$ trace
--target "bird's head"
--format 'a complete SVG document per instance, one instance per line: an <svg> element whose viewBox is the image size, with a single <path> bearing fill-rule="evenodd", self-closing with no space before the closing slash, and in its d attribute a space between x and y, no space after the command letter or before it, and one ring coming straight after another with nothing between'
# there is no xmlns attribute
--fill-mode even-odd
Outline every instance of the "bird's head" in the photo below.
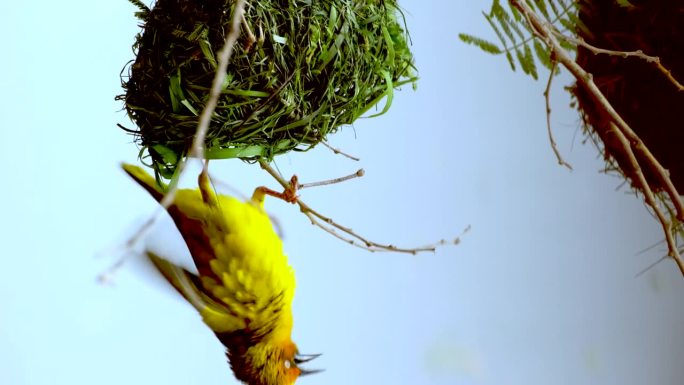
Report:
<svg viewBox="0 0 684 385"><path fill-rule="evenodd" d="M263 341L254 345L247 350L243 356L239 358L232 355L228 352L232 368L237 378L250 385L293 385L300 376L317 373L322 370L308 370L299 366L319 356L320 354L307 355L299 354L297 347L292 341L277 343Z"/></svg>

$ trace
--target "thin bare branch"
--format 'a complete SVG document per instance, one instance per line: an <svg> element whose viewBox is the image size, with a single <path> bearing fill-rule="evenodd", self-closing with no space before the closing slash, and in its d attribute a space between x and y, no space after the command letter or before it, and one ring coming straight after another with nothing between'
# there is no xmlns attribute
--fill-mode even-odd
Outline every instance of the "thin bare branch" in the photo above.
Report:
<svg viewBox="0 0 684 385"><path fill-rule="evenodd" d="M547 130L550 144L559 164L566 167L572 171L573 169L571 165L564 160L559 151L557 147L557 144L554 138L551 125L551 116L550 97L550 93L552 82L552 80L555 75L557 64L555 60L553 60L552 68L551 68L546 88L543 94L545 98L546 106L546 112Z"/></svg>
<svg viewBox="0 0 684 385"><path fill-rule="evenodd" d="M684 205L667 172L651 153L640 138L629 126L615 110L593 81L592 75L588 73L571 58L566 50L562 48L558 40L558 33L553 26L538 16L524 0L511 0L511 4L518 9L525 18L536 37L545 43L555 59L571 72L578 82L594 100L597 106L602 109L611 121L608 130L616 137L635 172L635 182L644 195L645 200L657 217L663 229L668 247L668 255L673 258L680 271L684 276L684 263L680 256L670 220L666 218L659 206L654 194L644 176L639 159L655 174L659 182L665 189L676 210L676 216L680 221L684 220Z"/></svg>
<svg viewBox="0 0 684 385"><path fill-rule="evenodd" d="M641 276L656 266L660 263L670 257L668 256L670 255L665 255L660 258L647 266L636 274L635 274L634 278L637 278Z"/></svg>
<svg viewBox="0 0 684 385"><path fill-rule="evenodd" d="M659 57L645 54L642 50L630 51L618 51L605 49L594 46L588 43L583 39L566 35L556 30L551 30L557 37L567 41L577 46L581 46L595 54L602 54L621 57L625 58L630 57L635 57L652 64L676 87L678 91L684 91L684 86L673 76L671 71L664 67Z"/></svg>
<svg viewBox="0 0 684 385"><path fill-rule="evenodd" d="M234 46L240 34L240 24L244 14L245 0L238 0L235 6L230 30L226 37L225 43L218 56L218 62L214 77L207 102L200 116L197 129L193 141L190 153L190 156L202 159L204 158L204 142L210 125L211 119L216 107L222 91L222 87L227 73L227 67L233 52Z"/></svg>
<svg viewBox="0 0 684 385"><path fill-rule="evenodd" d="M333 153L341 155L355 161L360 161L360 158L350 155L344 152L337 148L331 146L324 140L320 142L322 144L333 152Z"/></svg>
<svg viewBox="0 0 684 385"><path fill-rule="evenodd" d="M360 235L350 228L341 225L335 222L332 218L325 216L313 209L298 198L294 201L299 207L301 212L308 217L312 224L348 244L373 252L393 252L413 254L414 255L420 252L434 252L438 246L450 244L456 244L460 243L460 236L451 241L441 240L436 243L414 248L403 248L390 244L381 244L370 240ZM288 190L294 187L287 181L265 161L260 161L261 167L273 177L284 189ZM468 232L469 227L462 232Z"/></svg>
<svg viewBox="0 0 684 385"><path fill-rule="evenodd" d="M305 188L322 186L340 183L348 180L357 178L362 177L365 173L364 169L360 169L356 171L356 172L346 176L338 178L322 181L300 184L297 185L297 189L301 189Z"/></svg>
<svg viewBox="0 0 684 385"><path fill-rule="evenodd" d="M672 224L664 214L658 205L655 196L650 187L640 167L627 138L623 135L615 124L611 121L610 126L610 132L615 133L615 136L622 145L634 170L637 177L637 183L642 187L642 191L647 204L651 207L660 222L664 232L668 246L670 256L674 259L680 270L684 275L684 263L679 254L677 245L671 228Z"/></svg>

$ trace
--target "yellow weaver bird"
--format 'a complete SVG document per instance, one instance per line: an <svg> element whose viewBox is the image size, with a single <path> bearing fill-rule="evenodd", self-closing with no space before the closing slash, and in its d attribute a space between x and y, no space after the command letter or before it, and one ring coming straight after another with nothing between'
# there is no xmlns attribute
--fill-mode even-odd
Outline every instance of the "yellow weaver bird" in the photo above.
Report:
<svg viewBox="0 0 684 385"><path fill-rule="evenodd" d="M299 355L297 345L290 340L293 323L292 307L295 285L294 273L282 249L282 243L263 207L264 198L269 189L257 188L250 200L244 202L230 196L216 195L211 187L205 166L198 179L199 190L178 189L172 204L167 209L188 246L199 275L191 273L152 253L148 253L149 258L165 278L200 313L205 324L211 329L226 348L228 360L236 378L250 385L292 385L300 375L315 373L319 371L300 368L299 364L309 361L319 355ZM139 167L123 163L123 169L159 202L166 194L153 177Z"/></svg>

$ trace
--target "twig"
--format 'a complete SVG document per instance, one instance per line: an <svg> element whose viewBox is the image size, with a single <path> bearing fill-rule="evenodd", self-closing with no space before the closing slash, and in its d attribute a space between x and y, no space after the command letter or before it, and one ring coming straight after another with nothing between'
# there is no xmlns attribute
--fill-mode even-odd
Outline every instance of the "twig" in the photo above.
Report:
<svg viewBox="0 0 684 385"><path fill-rule="evenodd" d="M634 278L638 278L650 270L669 257L669 255L665 255L660 258L643 269L636 274L635 274Z"/></svg>
<svg viewBox="0 0 684 385"><path fill-rule="evenodd" d="M346 181L355 178L362 177L365 173L364 169L359 169L355 173L342 177L323 181L301 184L297 184L297 189L309 188L310 187L315 187L334 184Z"/></svg>
<svg viewBox="0 0 684 385"><path fill-rule="evenodd" d="M622 145L628 157L627 158L634 170L639 185L641 185L646 202L652 209L657 217L663 228L668 246L670 256L673 257L683 275L684 273L684 262L680 257L676 243L671 230L671 222L665 216L658 206L654 195L641 169L629 143L626 137L622 134L614 123L610 121L610 128L609 133L613 132L618 140Z"/></svg>
<svg viewBox="0 0 684 385"><path fill-rule="evenodd" d="M664 215L658 206L654 194L644 176L637 155L651 169L665 189L676 210L678 220L684 220L684 205L667 172L651 153L639 137L614 109L593 81L593 77L574 61L562 47L557 39L555 28L542 20L524 0L511 0L511 4L522 13L534 34L547 45L556 59L571 72L571 73L586 90L600 109L610 118L609 131L615 135L621 145L623 150L635 173L637 186L641 188L647 204L652 208L662 226L668 246L668 255L673 258L680 271L684 276L684 263L680 256L676 241L672 233L672 224Z"/></svg>
<svg viewBox="0 0 684 385"><path fill-rule="evenodd" d="M190 156L202 159L204 152L204 142L210 125L211 117L214 112L221 94L223 84L226 77L227 67L230 61L233 51L234 46L240 34L240 25L244 12L245 0L237 0L235 7L230 30L226 37L225 43L218 56L218 64L212 84L207 102L200 116L197 129L193 141L191 149Z"/></svg>
<svg viewBox="0 0 684 385"><path fill-rule="evenodd" d="M230 30L226 37L225 43L218 55L218 63L207 102L200 116L195 135L190 150L189 156L200 159L204 159L204 143L209 127L212 115L217 105L223 83L226 77L227 67L233 52L233 47L240 34L240 24L243 13L244 15L245 0L238 0L235 6ZM160 203L160 207L125 244L126 249L133 249L153 226L161 213L167 209L173 204L177 190L177 183L185 170L186 161L182 160L178 164L177 178L173 179L166 193ZM98 277L98 281L103 282L109 281L111 277L124 263L126 259L126 254L118 260L104 273Z"/></svg>
<svg viewBox="0 0 684 385"><path fill-rule="evenodd" d="M661 245L666 242L663 240L661 240L638 251L635 255L641 255Z"/></svg>
<svg viewBox="0 0 684 385"><path fill-rule="evenodd" d="M641 155L657 177L670 197L677 212L677 217L680 221L684 221L684 205L677 191L669 177L668 171L664 169L638 136L615 110L593 81L592 75L588 73L571 58L555 38L555 33L551 32L554 28L541 20L528 5L518 0L511 0L512 4L519 8L528 21L534 33L551 48L554 55L575 77L587 90L597 105L601 107L611 120L615 122L621 133L628 139L628 143Z"/></svg>
<svg viewBox="0 0 684 385"><path fill-rule="evenodd" d="M336 148L331 146L324 140L320 142L322 144L333 152L333 153L341 155L355 161L360 161L360 158L350 155Z"/></svg>
<svg viewBox="0 0 684 385"><path fill-rule="evenodd" d="M555 60L553 60L552 68L551 68L546 88L543 94L545 98L546 106L546 114L547 128L549 140L553 151L556 157L559 164L566 167L570 170L573 170L572 166L563 159L557 147L557 144L553 136L551 124L550 91L553 77L555 76L555 72L557 67L557 64Z"/></svg>
<svg viewBox="0 0 684 385"><path fill-rule="evenodd" d="M390 244L381 244L370 240L360 235L350 228L340 225L330 218L321 214L298 198L293 201L299 206L301 212L308 217L312 224L348 244L373 252L395 252L412 254L414 255L420 252L434 252L439 245L456 244L460 243L460 236L451 241L451 242L444 240L432 244L414 248L403 248ZM287 190L293 187L265 161L259 161L261 167L273 177L283 188ZM468 232L469 227L463 232Z"/></svg>
<svg viewBox="0 0 684 385"><path fill-rule="evenodd" d="M684 91L684 86L673 76L671 71L664 67L659 57L645 54L642 50L630 51L618 51L605 49L594 46L588 43L583 38L576 38L563 34L555 30L551 31L558 37L571 43L585 48L595 54L603 54L613 56L618 56L623 58L634 57L641 59L649 63L654 64L659 71L676 87L678 91Z"/></svg>

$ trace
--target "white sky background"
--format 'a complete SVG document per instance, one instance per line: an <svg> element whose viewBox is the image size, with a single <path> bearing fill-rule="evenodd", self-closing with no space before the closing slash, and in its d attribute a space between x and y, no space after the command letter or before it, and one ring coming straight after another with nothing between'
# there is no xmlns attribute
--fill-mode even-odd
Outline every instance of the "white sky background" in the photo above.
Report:
<svg viewBox="0 0 684 385"><path fill-rule="evenodd" d="M511 72L503 57L492 57L457 41L458 32L493 37L479 11L489 8L489 1L403 1L421 79L416 93L408 87L396 95L391 112L379 118L366 119L330 138L331 143L363 159L357 164L323 149L278 157L277 164L286 176L296 173L303 182L342 176L363 167L367 176L344 184L302 191L302 200L374 240L411 246L457 235L469 224L472 228L459 246L442 248L434 255L373 254L348 246L311 226L295 207L273 199L266 204L284 228L285 246L297 274L294 338L303 353L325 353L308 367L326 368L325 373L301 379L298 384L680 384L684 341L682 301L684 282L671 261L663 262L636 279L634 275L664 254L664 244L640 255L639 251L661 240L660 228L638 199L617 188L621 180L597 173L604 165L591 145L582 145L577 116L561 86L568 78L556 78L553 96L553 125L560 150L575 172L558 166L547 141L542 91L545 84ZM221 347L193 310L158 281L150 281L132 262L117 274L111 287L96 284L96 276L117 258L114 247L155 209L155 202L118 169L120 161L136 162L137 148L115 123L131 125L113 97L120 92L119 70L133 57L130 47L137 29L133 6L124 1L2 2L0 31L5 38L1 71L0 127L4 181L0 202L0 254L3 264L0 288L0 384L235 384ZM212 164L213 176L248 195L257 185L277 186L260 168L228 160ZM181 245L162 238L175 233L167 219L152 233L155 245Z"/></svg>

